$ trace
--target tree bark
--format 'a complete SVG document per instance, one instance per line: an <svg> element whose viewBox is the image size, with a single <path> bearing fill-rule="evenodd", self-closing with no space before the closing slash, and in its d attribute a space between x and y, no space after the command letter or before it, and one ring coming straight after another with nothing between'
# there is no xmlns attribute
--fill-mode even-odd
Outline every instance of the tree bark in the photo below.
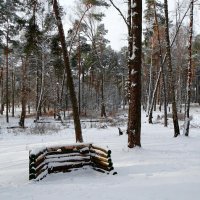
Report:
<svg viewBox="0 0 200 200"><path fill-rule="evenodd" d="M8 32L7 30L6 39L6 47L5 51L6 59L6 122L9 123L9 90L8 86L9 87L8 83L9 75L8 76L9 71L8 68L9 68L8 64L9 66L8 60L9 52L8 41L9 39Z"/></svg>
<svg viewBox="0 0 200 200"><path fill-rule="evenodd" d="M76 142L83 142L81 126L80 121L76 95L73 81L72 72L71 72L69 60L68 53L66 45L64 32L62 23L59 10L58 4L57 0L53 0L53 8L57 23L58 29L59 34L62 48L63 57L67 75L67 82L69 89L71 102L72 104L73 115L74 121L75 130L76 138Z"/></svg>
<svg viewBox="0 0 200 200"><path fill-rule="evenodd" d="M22 107L20 119L19 123L20 127L24 128L25 126L26 109L27 95L27 86L26 88L27 82L27 64L28 60L26 55L26 58L24 58L24 61L22 57L22 82L21 97L21 103Z"/></svg>
<svg viewBox="0 0 200 200"><path fill-rule="evenodd" d="M164 0L164 4L165 18L165 32L166 46L166 50L168 65L169 79L170 89L172 101L172 113L173 117L174 133L174 137L176 137L181 134L180 133L178 120L176 104L175 93L174 80L172 67L171 56L171 52L169 36L169 26L168 9L168 0Z"/></svg>
<svg viewBox="0 0 200 200"><path fill-rule="evenodd" d="M0 70L0 77L1 91L1 100L0 111L1 115L3 115L4 109L4 82L3 71L3 67L1 67Z"/></svg>
<svg viewBox="0 0 200 200"><path fill-rule="evenodd" d="M165 64L161 61L163 61L162 50L161 45L160 34L158 22L156 9L155 2L155 0L153 5L154 7L154 12L155 24L157 31L157 36L159 48L160 65L160 71L158 73L158 81L156 81L156 85L155 86L156 90L153 92L152 101L149 111L149 123L154 123L152 122L153 114L153 106L155 101L156 95L158 89L159 83L162 74L163 82L163 87L164 103L164 125L166 128L167 124L167 102L166 91L165 78L163 66Z"/></svg>
<svg viewBox="0 0 200 200"><path fill-rule="evenodd" d="M190 112L190 108L191 92L192 73L192 46L193 28L193 12L194 0L191 0L190 14L190 21L189 42L188 50L189 56L188 66L187 77L187 85L186 90L187 88L186 105L185 122L184 130L184 134L185 136L189 136L189 131L190 121L189 116Z"/></svg>
<svg viewBox="0 0 200 200"><path fill-rule="evenodd" d="M167 104L166 89L165 78L164 71L164 67L162 61L163 60L162 51L160 36L159 26L158 23L157 14L156 10L155 1L154 2L154 10L155 20L157 31L157 37L159 45L159 53L160 61L160 65L163 81L163 87L164 103L164 126L167 127Z"/></svg>
<svg viewBox="0 0 200 200"><path fill-rule="evenodd" d="M14 68L12 65L12 76L11 74L12 78L12 117L14 117L15 111L15 79Z"/></svg>
<svg viewBox="0 0 200 200"><path fill-rule="evenodd" d="M40 92L37 102L36 117L36 121L40 119L39 118L41 114L42 103L44 90L44 75L45 71L44 73L45 65L45 58L44 51L42 48L42 61L41 76L41 85Z"/></svg>
<svg viewBox="0 0 200 200"><path fill-rule="evenodd" d="M129 58L128 62L129 72L129 89L130 97L129 102L128 123L128 127L127 131L128 135L128 147L131 148L138 146L140 147L141 145L140 139L141 131L141 67L142 47L141 49L142 43L142 0L129 0L128 3L128 34L129 38L128 40Z"/></svg>

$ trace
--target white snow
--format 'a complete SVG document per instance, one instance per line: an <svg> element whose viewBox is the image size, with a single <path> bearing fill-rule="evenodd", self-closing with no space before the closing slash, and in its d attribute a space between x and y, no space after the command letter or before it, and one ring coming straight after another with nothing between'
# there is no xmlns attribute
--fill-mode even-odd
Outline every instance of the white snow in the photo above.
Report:
<svg viewBox="0 0 200 200"><path fill-rule="evenodd" d="M138 84L134 83L133 83L132 82L131 87L134 87Z"/></svg>
<svg viewBox="0 0 200 200"><path fill-rule="evenodd" d="M131 6L132 9L136 8L137 4L134 2Z"/></svg>
<svg viewBox="0 0 200 200"><path fill-rule="evenodd" d="M137 70L136 72L133 68L131 71L131 75L135 75L137 72Z"/></svg>
<svg viewBox="0 0 200 200"><path fill-rule="evenodd" d="M112 150L111 155L114 167L118 174L114 176L100 173L88 168L75 171L68 173L50 174L42 180L37 182L28 180L29 150L35 147L39 148L47 145L72 144L75 140L73 128L64 128L54 134L39 135L27 134L23 130L13 131L5 129L7 125L1 115L0 117L1 129L0 136L0 200L53 200L57 199L62 200L70 199L77 200L131 200L135 199L140 200L200 200L200 128L200 111L199 107L194 107L192 112L194 117L191 121L190 137L186 137L182 135L176 138L173 137L173 130L171 125L166 129L161 122L156 124L150 125L145 117L145 113L143 113L142 122L141 148L127 149L127 134L119 136L117 127L110 127L103 129L89 128L83 129L83 136L85 142L104 147L105 146ZM125 126L121 129L126 130Z"/></svg>

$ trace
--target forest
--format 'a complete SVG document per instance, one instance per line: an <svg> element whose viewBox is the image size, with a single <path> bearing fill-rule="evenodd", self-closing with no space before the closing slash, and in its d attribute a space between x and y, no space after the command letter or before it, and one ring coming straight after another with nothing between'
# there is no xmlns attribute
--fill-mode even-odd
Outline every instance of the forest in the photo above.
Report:
<svg viewBox="0 0 200 200"><path fill-rule="evenodd" d="M172 182L177 185L177 200L190 199L197 200L200 195L198 190L200 177L200 138L199 134L200 122L200 36L197 19L200 2L195 0L71 0L69 4L63 0L0 0L0 158L1 162L0 167L0 199L21 199L36 199L42 196L46 199L54 199L61 191L65 196L69 194L72 199L101 199L97 194L99 190L105 199L123 199L122 193L126 194L124 199L131 199L132 184L138 200L175 199L170 190L174 190ZM65 148L65 153L71 152L72 147L81 154L81 163L75 159L76 165L70 159L70 167L83 167L82 159L88 163L98 162L94 168L106 174L115 168L116 183L110 188L113 183L113 176L103 176L87 171L73 171L69 173L49 176L37 184L43 189L41 196L35 187L35 182L30 182L27 186L27 180L33 170L35 174L50 173L54 166L63 172L69 172L63 167L69 166L69 159L64 166L64 155L57 167L52 157ZM108 38L109 28L104 23L108 9L116 13L121 19L125 26L126 38L126 45L121 46L119 50L114 49ZM89 148L89 157L83 158L85 148ZM56 186L58 192L47 193ZM148 192L145 196L139 193L144 189ZM91 188L95 189L86 195L85 191ZM69 184L64 181L70 178L73 183ZM161 185L158 191L152 186L151 182L157 187ZM41 153L41 146L46 146L44 152ZM75 194L77 183L80 190ZM35 163L31 169L32 156ZM95 147L94 143L106 148ZM43 156L41 160L33 156ZM60 149L52 145L61 145ZM97 181L97 185L93 185L92 181ZM112 149L112 162L110 155ZM190 169L189 162L193 165ZM124 184L121 188L120 181ZM113 16L112 21L117 20ZM137 185L141 180L141 186ZM69 186L69 190L63 189Z"/></svg>

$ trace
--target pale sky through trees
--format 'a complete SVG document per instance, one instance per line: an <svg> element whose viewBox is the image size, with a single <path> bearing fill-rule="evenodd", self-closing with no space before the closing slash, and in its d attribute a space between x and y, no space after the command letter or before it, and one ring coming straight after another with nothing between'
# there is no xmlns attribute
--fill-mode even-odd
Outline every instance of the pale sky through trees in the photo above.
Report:
<svg viewBox="0 0 200 200"><path fill-rule="evenodd" d="M108 31L107 35L107 39L110 41L110 45L111 45L113 49L118 50L122 47L126 45L127 45L127 31L126 26L124 22L121 17L116 10L112 7L105 9L104 8L106 17L103 19L103 23L104 23L106 28ZM65 7L66 11L66 18L64 22L64 26L68 29L70 27L71 23L69 19L71 16L73 20L72 14L72 11L76 1L77 2L80 0L67 0L69 1L64 0L60 0L60 4ZM169 8L169 14L170 20L175 20L175 0L168 0ZM120 7L123 12L125 16L126 14L126 5L123 0L114 0L114 2ZM195 30L194 28L195 34L198 34L197 30L200 30L199 16L194 18ZM183 6L182 13L183 14L187 8L188 4L188 0L180 0L180 2L184 2L185 6ZM197 15L198 12L200 12L197 8L194 14ZM69 18L69 13L71 13L71 15ZM143 4L143 8L144 10L144 6ZM160 1L163 2L163 1L164 0ZM145 2L144 0L142 1Z"/></svg>

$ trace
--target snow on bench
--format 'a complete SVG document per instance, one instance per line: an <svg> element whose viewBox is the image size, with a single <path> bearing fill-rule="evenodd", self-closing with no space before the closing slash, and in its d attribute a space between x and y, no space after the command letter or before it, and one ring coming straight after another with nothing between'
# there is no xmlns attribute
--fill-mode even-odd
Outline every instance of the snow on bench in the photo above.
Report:
<svg viewBox="0 0 200 200"><path fill-rule="evenodd" d="M84 168L84 166L89 166L93 169L100 172L110 174L114 169L111 157L111 150L107 150L96 146L92 144L73 144L71 145L57 146L43 147L34 149L29 151L29 180L40 180L47 176L47 174L62 172L70 172L76 169L80 168ZM118 174L115 172L113 172L113 175Z"/></svg>

